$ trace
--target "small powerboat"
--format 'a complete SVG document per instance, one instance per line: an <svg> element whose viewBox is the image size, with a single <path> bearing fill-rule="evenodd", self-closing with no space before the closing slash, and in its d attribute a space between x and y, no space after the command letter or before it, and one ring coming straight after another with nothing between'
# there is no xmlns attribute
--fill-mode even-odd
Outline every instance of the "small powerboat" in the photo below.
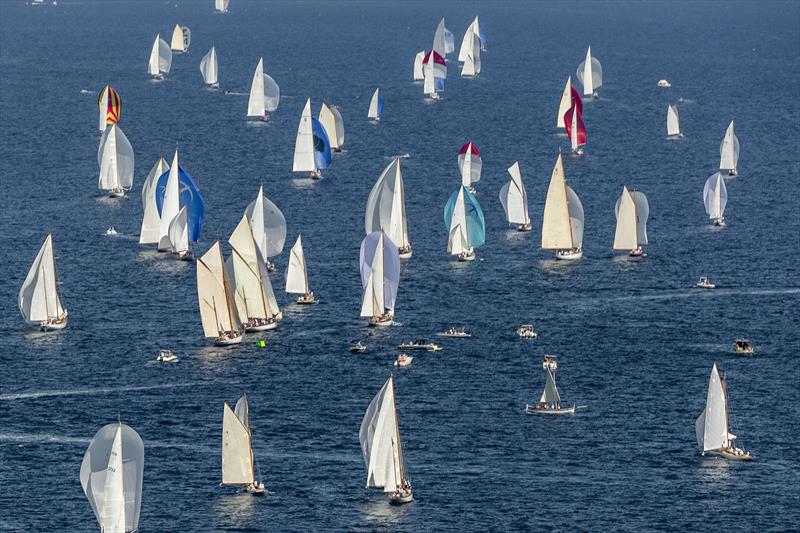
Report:
<svg viewBox="0 0 800 533"><path fill-rule="evenodd" d="M668 80L664 79L660 79L657 84L659 88L669 88L671 87L671 83Z"/></svg>
<svg viewBox="0 0 800 533"><path fill-rule="evenodd" d="M697 289L698 288L709 289L713 289L715 288L715 284L711 283L707 276L702 276L696 284Z"/></svg>
<svg viewBox="0 0 800 533"><path fill-rule="evenodd" d="M418 339L412 342L405 342L399 345L399 349L406 351L441 351L442 347L432 342L422 339Z"/></svg>
<svg viewBox="0 0 800 533"><path fill-rule="evenodd" d="M740 354L753 354L754 350L752 344L748 340L742 339L735 339L734 345L735 353Z"/></svg>
<svg viewBox="0 0 800 533"><path fill-rule="evenodd" d="M156 360L157 362L166 363L175 363L179 362L179 358L169 349L163 349L163 348L159 350L159 354Z"/></svg>
<svg viewBox="0 0 800 533"><path fill-rule="evenodd" d="M118 235L118 233L116 229L112 226L106 230L105 235L110 236L114 236Z"/></svg>
<svg viewBox="0 0 800 533"><path fill-rule="evenodd" d="M394 362L394 366L399 367L406 367L410 365L413 361L413 357L405 354L400 354Z"/></svg>
<svg viewBox="0 0 800 533"><path fill-rule="evenodd" d="M355 341L355 342L351 344L349 349L351 353L362 353L366 351L367 347L360 341Z"/></svg>
<svg viewBox="0 0 800 533"><path fill-rule="evenodd" d="M516 332L519 337L526 338L538 338L538 333L534 330L534 326L531 324L524 324L517 328Z"/></svg>
<svg viewBox="0 0 800 533"><path fill-rule="evenodd" d="M445 331L436 333L436 336L440 337L451 338L469 338L472 336L469 332L468 334L463 327L460 328L452 327Z"/></svg>

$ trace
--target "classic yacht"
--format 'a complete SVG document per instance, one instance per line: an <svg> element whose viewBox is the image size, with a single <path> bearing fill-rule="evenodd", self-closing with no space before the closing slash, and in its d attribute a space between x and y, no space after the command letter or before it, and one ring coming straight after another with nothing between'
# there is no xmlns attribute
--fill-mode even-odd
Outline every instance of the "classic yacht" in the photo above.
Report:
<svg viewBox="0 0 800 533"><path fill-rule="evenodd" d="M399 349L409 351L440 351L444 348L434 343L423 339L418 339L412 342L405 342L399 345Z"/></svg>
<svg viewBox="0 0 800 533"><path fill-rule="evenodd" d="M470 333L466 332L462 326L461 328L451 327L447 331L439 332L435 335L439 337L454 338L468 338L472 336Z"/></svg>
<svg viewBox="0 0 800 533"><path fill-rule="evenodd" d="M715 363L712 366L708 389L706 405L696 421L695 426L697 442L703 456L710 454L719 455L728 459L743 460L749 460L753 457L744 450L735 446L736 435L730 432L728 399L727 390L727 383L724 375L720 375Z"/></svg>
<svg viewBox="0 0 800 533"><path fill-rule="evenodd" d="M394 362L394 366L399 367L405 367L410 365L413 361L413 357L405 354L400 354Z"/></svg>
<svg viewBox="0 0 800 533"><path fill-rule="evenodd" d="M711 289L715 288L715 284L711 283L707 276L702 276L696 284L696 287L701 288L707 289Z"/></svg>
<svg viewBox="0 0 800 533"><path fill-rule="evenodd" d="M516 331L517 335L523 338L534 338L538 337L538 333L534 330L534 326L530 324L525 324L518 327Z"/></svg>
<svg viewBox="0 0 800 533"><path fill-rule="evenodd" d="M534 404L527 404L525 410L528 413L545 414L574 414L576 409L575 405L569 406L562 406L560 396L555 383L555 372L557 368L557 361L555 356L544 355L543 368L547 374L547 381L539 402Z"/></svg>
<svg viewBox="0 0 800 533"><path fill-rule="evenodd" d="M356 341L352 343L351 344L349 349L351 353L362 353L366 351L367 347L360 341Z"/></svg>
<svg viewBox="0 0 800 533"><path fill-rule="evenodd" d="M744 339L735 339L734 345L735 353L740 354L753 354L754 350L752 344L748 340Z"/></svg>
<svg viewBox="0 0 800 533"><path fill-rule="evenodd" d="M156 360L158 362L168 363L179 362L179 358L169 349L163 348L159 350L159 354Z"/></svg>

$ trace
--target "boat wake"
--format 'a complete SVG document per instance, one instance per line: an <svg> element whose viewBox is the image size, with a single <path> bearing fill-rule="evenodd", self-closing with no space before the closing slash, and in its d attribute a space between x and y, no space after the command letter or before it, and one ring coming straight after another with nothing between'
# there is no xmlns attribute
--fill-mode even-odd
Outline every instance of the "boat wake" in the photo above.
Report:
<svg viewBox="0 0 800 533"><path fill-rule="evenodd" d="M137 386L106 388L59 390L28 392L6 394L0 395L0 401L12 401L24 399L33 399L49 397L70 396L93 395L111 394L123 392L187 387L200 386L205 385L202 381L192 383L171 383L159 385Z"/></svg>
<svg viewBox="0 0 800 533"><path fill-rule="evenodd" d="M249 93L230 91L225 89L224 94L224 95L233 96L249 96Z"/></svg>
<svg viewBox="0 0 800 533"><path fill-rule="evenodd" d="M699 297L703 297L707 298L712 297L743 296L770 296L792 294L800 294L800 288L786 288L782 289L727 289L701 290L691 289L680 292L663 294L647 295L622 296L605 300L603 301L623 301L662 300L681 299Z"/></svg>

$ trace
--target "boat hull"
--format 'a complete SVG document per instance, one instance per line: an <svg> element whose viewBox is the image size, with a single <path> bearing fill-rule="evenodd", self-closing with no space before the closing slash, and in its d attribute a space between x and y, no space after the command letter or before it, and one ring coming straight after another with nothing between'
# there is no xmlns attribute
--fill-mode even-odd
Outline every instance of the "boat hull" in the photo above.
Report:
<svg viewBox="0 0 800 533"><path fill-rule="evenodd" d="M389 496L389 503L393 505L401 505L413 502L413 493L410 492L406 494L400 494L394 493Z"/></svg>
<svg viewBox="0 0 800 533"><path fill-rule="evenodd" d="M218 337L214 339L214 346L228 346L233 345L240 344L242 340L242 334L237 335L232 337L228 336L222 337Z"/></svg>
<svg viewBox="0 0 800 533"><path fill-rule="evenodd" d="M545 408L540 404L527 404L525 410L526 412L532 414L560 415L570 414L574 414L576 410L576 406L567 407L549 408Z"/></svg>
<svg viewBox="0 0 800 533"><path fill-rule="evenodd" d="M374 317L369 320L369 326L385 327L390 326L394 324L393 317L390 316L386 317Z"/></svg>
<svg viewBox="0 0 800 533"><path fill-rule="evenodd" d="M582 249L576 250L565 250L556 252L555 257L558 260L576 260L582 258Z"/></svg>
<svg viewBox="0 0 800 533"><path fill-rule="evenodd" d="M702 455L711 455L723 457L727 459L736 460L752 460L752 457L749 453L745 452L738 454L730 450L722 450L713 450L707 451Z"/></svg>
<svg viewBox="0 0 800 533"><path fill-rule="evenodd" d="M68 324L68 316L65 309L64 315L61 318L53 320L44 321L40 323L40 331L45 332L58 331L62 330L66 328Z"/></svg>
<svg viewBox="0 0 800 533"><path fill-rule="evenodd" d="M267 323L263 324L256 324L245 327L245 332L255 332L266 331L271 330L277 328L277 321Z"/></svg>
<svg viewBox="0 0 800 533"><path fill-rule="evenodd" d="M410 246L406 247L408 248L401 248L398 250L400 259L408 259L412 258L413 252Z"/></svg>
<svg viewBox="0 0 800 533"><path fill-rule="evenodd" d="M528 232L532 230L532 226L531 222L526 224L520 224L516 226L516 230L519 232Z"/></svg>
<svg viewBox="0 0 800 533"><path fill-rule="evenodd" d="M297 298L296 303L300 305L308 305L318 303L313 293L312 293L302 295Z"/></svg>

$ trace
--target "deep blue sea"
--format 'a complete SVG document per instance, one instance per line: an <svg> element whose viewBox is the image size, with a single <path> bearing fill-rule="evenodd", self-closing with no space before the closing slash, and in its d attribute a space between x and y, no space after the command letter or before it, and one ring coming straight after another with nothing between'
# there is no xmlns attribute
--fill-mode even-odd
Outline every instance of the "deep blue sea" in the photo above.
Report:
<svg viewBox="0 0 800 533"><path fill-rule="evenodd" d="M0 2L0 332L0 531L97 531L97 523L78 481L81 460L90 439L100 427L119 418L139 432L146 446L140 531L508 531L573 530L774 531L800 528L800 342L798 244L800 240L800 107L800 4L796 2L277 2L232 0L229 15L214 15L211 1L71 1L37 8L11 0ZM161 153L169 159L177 144L182 166L199 183L207 208L200 253L220 237L224 244L262 182L288 221L287 245L271 278L286 315L279 328L233 348L215 348L201 336L194 266L138 244L142 180ZM413 258L403 264L396 310L400 327L369 329L358 316L361 290L358 259L367 194L392 155L409 153L402 163ZM588 141L583 158L565 157L566 175L585 206L585 257L564 265L539 249L543 203L556 155L568 142L553 129L561 91L590 46L605 70L601 99L584 104ZM390 507L380 491L368 491L357 431L369 401L394 370L407 466L417 501L401 508ZM462 80L453 54L444 99L431 105L411 78L415 52L429 47L441 16L460 44L464 29L478 14L489 39L479 79ZM475 263L458 265L446 252L445 201L459 183L456 152L470 138L480 148L484 164L477 195L486 216L487 237ZM123 97L122 126L137 154L134 191L118 202L97 191L97 91L110 82ZM25 325L16 308L17 292L47 232L53 232L69 327L62 333L42 334ZM219 486L222 406L249 394L256 462L271 495L260 499ZM320 182L298 179L290 173L298 118L308 96L316 114L322 101L341 106L347 141ZM703 408L712 360L728 375L733 432L756 459L749 464L699 456L693 422ZM648 258L633 261L613 253L614 205L624 183L645 193L650 203ZM731 118L741 143L740 175L728 183L727 228L711 228L703 207L702 184L718 165L720 141ZM535 231L523 235L507 228L498 196L509 166L520 161ZM563 400L587 407L571 417L536 417L522 411L542 393L542 355L559 355L558 381ZM279 108L265 125L244 121L252 72L261 56L283 93ZM167 80L155 84L145 74L154 34L169 38L176 22L192 28L190 53L175 56ZM282 292L289 248L301 231L317 306L299 307ZM418 355L408 369L393 369L398 343L464 324L475 338L444 343L444 352ZM237 94L204 90L197 64L213 43L218 51L221 87ZM666 140L666 108L677 102L686 138ZM369 97L379 86L386 102L380 125L366 120ZM152 363L162 345L173 348L181 362L169 367ZM733 355L735 337L749 337L756 349L754 358ZM540 338L524 342L513 331L522 323L534 323ZM713 292L692 289L700 274L719 284ZM370 347L366 354L349 354L348 341L360 338ZM121 233L114 239L103 234L113 224ZM661 77L673 83L670 90L655 87Z"/></svg>

